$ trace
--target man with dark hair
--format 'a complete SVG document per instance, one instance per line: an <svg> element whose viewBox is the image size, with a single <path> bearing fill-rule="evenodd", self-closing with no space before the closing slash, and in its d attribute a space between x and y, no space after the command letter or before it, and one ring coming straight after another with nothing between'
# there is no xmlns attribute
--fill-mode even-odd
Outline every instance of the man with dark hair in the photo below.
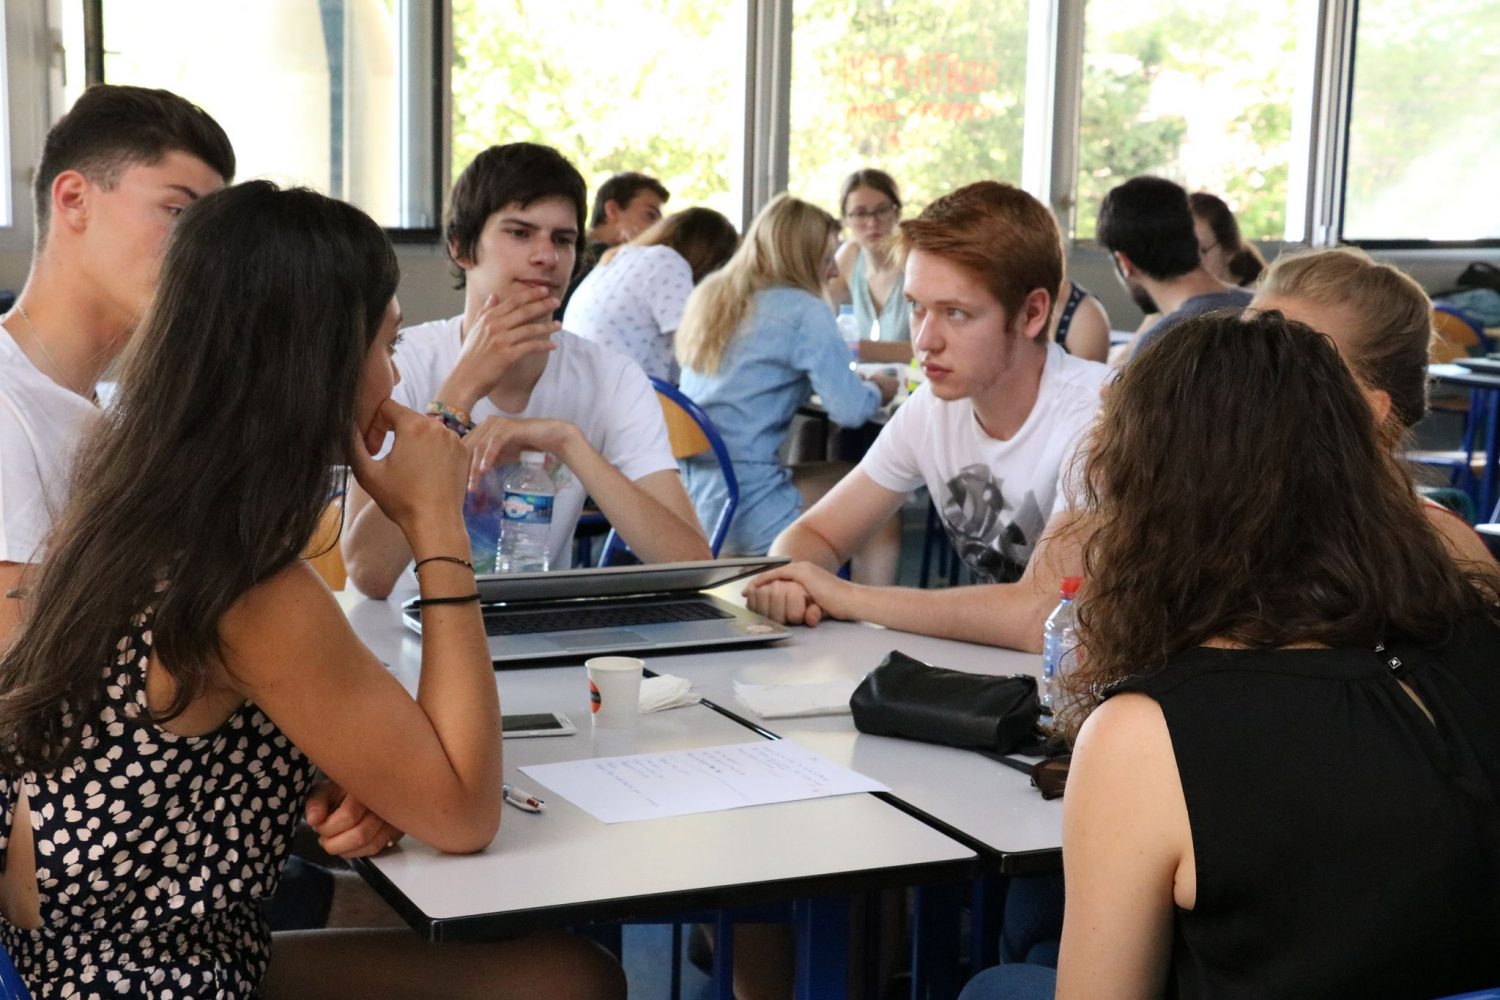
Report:
<svg viewBox="0 0 1500 1000"><path fill-rule="evenodd" d="M1181 186L1159 177L1136 177L1110 190L1101 204L1096 228L1098 242L1110 252L1119 280L1144 313L1161 313L1160 318L1135 337L1127 354L1131 358L1172 327L1190 316L1222 308L1242 309L1251 301L1252 293L1228 284L1213 276L1203 264L1187 192Z"/></svg>
<svg viewBox="0 0 1500 1000"><path fill-rule="evenodd" d="M636 172L625 172L613 175L601 185L595 197L588 238L590 243L611 247L632 240L662 218L664 205L670 198L670 193L658 179Z"/></svg>
<svg viewBox="0 0 1500 1000"><path fill-rule="evenodd" d="M165 90L102 85L89 88L47 134L34 182L35 250L28 278L0 333L0 595L0 640L6 642L21 614L19 591L29 566L42 560L41 544L66 501L67 477L76 442L96 410L94 385L123 349L154 293L165 242L179 214L197 199L226 185L236 169L233 148L220 126L200 108Z"/></svg>
<svg viewBox="0 0 1500 1000"><path fill-rule="evenodd" d="M1071 516L1063 480L1094 416L1109 372L1106 366L1069 355L1047 337L1055 297L1064 280L1064 253L1052 213L1031 195L1010 185L984 180L931 202L918 218L900 223L896 247L905 253L904 295L911 308L912 345L927 379L886 425L860 465L778 536L769 551L798 561L756 577L745 593L751 608L785 623L815 625L825 617L862 620L905 631L1040 651L1045 617L1058 602L1061 577L1082 571L1076 547L1053 539ZM835 571L901 508L909 493L926 485L949 537L980 585L946 590L867 586L839 579Z"/></svg>
<svg viewBox="0 0 1500 1000"><path fill-rule="evenodd" d="M20 617L26 574L44 557L41 545L64 505L75 446L98 411L93 386L124 349L154 294L166 243L179 215L196 201L232 181L237 163L231 142L219 124L201 108L166 90L100 84L86 90L46 136L34 183L35 249L28 279L0 334L0 595L0 644L6 644ZM308 799L306 817L331 852L354 857L386 842L397 834L334 783L321 782ZM332 901L332 879L294 857L286 868L270 912L278 929L321 925Z"/></svg>
<svg viewBox="0 0 1500 1000"><path fill-rule="evenodd" d="M571 538L586 494L644 562L708 559L711 555L670 451L660 407L644 373L634 362L567 332L552 317L575 269L586 206L585 185L577 170L553 148L530 143L514 143L485 149L454 182L447 227L448 247L466 302L461 315L407 329L395 356L402 376L393 395L397 402L438 417L463 436L474 455L467 520L476 569L494 566L498 536L498 482L523 451L543 452L556 489L548 548L551 568L566 568L571 562ZM414 558L402 533L355 484L342 546L351 582L366 595L386 597Z"/></svg>
<svg viewBox="0 0 1500 1000"><path fill-rule="evenodd" d="M575 290L608 250L633 239L648 229L663 217L663 207L670 197L669 191L657 179L638 172L623 172L611 176L598 190L590 219L586 245L579 257L573 278L563 297L558 316L563 314Z"/></svg>

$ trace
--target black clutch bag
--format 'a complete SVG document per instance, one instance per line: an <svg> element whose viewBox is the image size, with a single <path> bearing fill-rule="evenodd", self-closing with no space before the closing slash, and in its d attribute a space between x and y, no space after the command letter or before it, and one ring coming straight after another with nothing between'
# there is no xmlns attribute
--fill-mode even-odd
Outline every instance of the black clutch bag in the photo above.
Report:
<svg viewBox="0 0 1500 1000"><path fill-rule="evenodd" d="M976 750L990 754L1007 754L1026 744L1035 744L1040 713L1036 678L1027 675L985 676L932 666L893 650L861 683L849 700L855 725L861 732L916 740Z"/></svg>

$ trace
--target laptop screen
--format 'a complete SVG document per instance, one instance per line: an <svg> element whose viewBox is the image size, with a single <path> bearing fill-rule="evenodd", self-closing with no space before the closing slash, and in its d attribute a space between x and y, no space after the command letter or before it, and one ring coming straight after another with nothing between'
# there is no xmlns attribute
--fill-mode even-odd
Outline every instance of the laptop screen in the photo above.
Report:
<svg viewBox="0 0 1500 1000"><path fill-rule="evenodd" d="M480 574L475 578L484 603L559 600L680 592L689 593L706 590L786 564L790 559L779 557L731 558L707 561L607 567L513 574Z"/></svg>

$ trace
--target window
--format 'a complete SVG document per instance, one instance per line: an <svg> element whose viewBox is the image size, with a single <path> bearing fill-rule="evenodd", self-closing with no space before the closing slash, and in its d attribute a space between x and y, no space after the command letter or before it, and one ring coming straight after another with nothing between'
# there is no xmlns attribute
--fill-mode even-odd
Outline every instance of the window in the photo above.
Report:
<svg viewBox="0 0 1500 1000"><path fill-rule="evenodd" d="M794 0L789 171L791 191L836 212L840 183L854 170L871 166L887 171L897 180L910 215L940 194L979 179L1020 182L1027 56L1028 0Z"/></svg>
<svg viewBox="0 0 1500 1000"><path fill-rule="evenodd" d="M1429 0L1423 3L1360 0L1356 27L1354 73L1342 236L1351 240L1460 241L1500 238L1500 198L1496 194L1494 140L1500 130L1500 7L1491 0Z"/></svg>
<svg viewBox="0 0 1500 1000"><path fill-rule="evenodd" d="M11 143L9 123L13 120L10 111L10 89L8 76L9 66L8 50L9 32L7 25L7 4L0 0L0 111L7 126L0 134L0 227L11 228L15 223L12 197Z"/></svg>
<svg viewBox="0 0 1500 1000"><path fill-rule="evenodd" d="M668 211L702 204L737 220L740 211L732 193L733 153L743 126L743 73L746 16L743 3L718 0L520 0L502 5L479 0L453 0L453 176L490 145L531 140L558 148L579 168L592 192L613 173L635 170L657 177L672 193Z"/></svg>
<svg viewBox="0 0 1500 1000"><path fill-rule="evenodd" d="M439 206L433 89L437 66L433 4L414 0L266 0L255 4L216 4L210 17L200 0L116 0L103 4L104 81L167 88L202 106L223 126L235 146L239 178L267 177L283 183L306 185L360 206L386 227L396 230L436 230ZM81 13L65 9L64 36L81 37ZM82 74L70 72L69 96L75 98Z"/></svg>
<svg viewBox="0 0 1500 1000"><path fill-rule="evenodd" d="M1172 178L1189 189L1218 193L1235 211L1245 236L1255 239L1301 238L1301 214L1289 220L1288 203L1300 204L1304 191L1292 189L1291 164L1305 161L1305 147L1293 141L1293 108L1300 102L1310 103L1311 76L1298 70L1311 64L1316 25L1295 0L1236 0L1208 5L1177 0L1142 0L1133 4L1090 3L1086 10L1076 230L1079 237L1092 238L1100 202L1109 189L1136 175L1151 174Z"/></svg>

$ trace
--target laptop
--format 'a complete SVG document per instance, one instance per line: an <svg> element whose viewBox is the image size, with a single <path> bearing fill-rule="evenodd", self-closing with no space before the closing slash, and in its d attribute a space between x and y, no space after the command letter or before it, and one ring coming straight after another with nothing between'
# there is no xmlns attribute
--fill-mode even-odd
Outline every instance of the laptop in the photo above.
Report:
<svg viewBox="0 0 1500 1000"><path fill-rule="evenodd" d="M761 557L510 574L481 574L476 576L492 661L498 665L538 660L770 642L788 637L790 630L759 615L703 592L787 563L786 557ZM413 597L402 605L403 622L411 629L421 632L421 610Z"/></svg>

